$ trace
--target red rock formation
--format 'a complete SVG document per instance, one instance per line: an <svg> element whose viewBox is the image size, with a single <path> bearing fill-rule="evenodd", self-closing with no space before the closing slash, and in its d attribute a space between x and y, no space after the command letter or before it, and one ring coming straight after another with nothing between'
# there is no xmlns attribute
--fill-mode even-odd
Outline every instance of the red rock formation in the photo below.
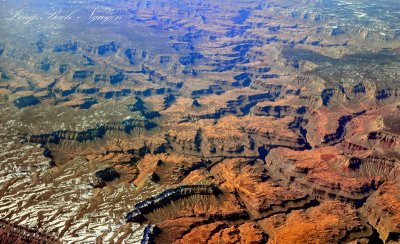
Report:
<svg viewBox="0 0 400 244"><path fill-rule="evenodd" d="M358 216L356 210L347 205L341 203L337 201L326 201L320 205L306 210L296 210L288 214L278 214L266 219L259 221L261 227L269 233L269 237L268 243L316 243L345 242L349 238L353 238L357 236L363 236L372 234L372 229L367 227Z"/></svg>
<svg viewBox="0 0 400 244"><path fill-rule="evenodd" d="M400 187L398 182L388 181L383 184L367 201L363 206L361 210L362 213L368 220L374 228L376 228L379 234L381 239L388 243L398 243L400 240L399 232L400 234L400 196L399 191Z"/></svg>

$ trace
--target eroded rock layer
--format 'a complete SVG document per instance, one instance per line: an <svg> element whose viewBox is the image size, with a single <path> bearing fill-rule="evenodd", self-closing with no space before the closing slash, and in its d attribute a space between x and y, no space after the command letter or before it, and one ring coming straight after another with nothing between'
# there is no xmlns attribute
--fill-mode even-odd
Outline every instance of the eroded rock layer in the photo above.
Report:
<svg viewBox="0 0 400 244"><path fill-rule="evenodd" d="M400 243L400 41L399 3L394 0L329 1L187 0L134 1L116 0L88 1L30 1L20 5L20 1L4 0L0 13L0 242L65 243Z"/></svg>

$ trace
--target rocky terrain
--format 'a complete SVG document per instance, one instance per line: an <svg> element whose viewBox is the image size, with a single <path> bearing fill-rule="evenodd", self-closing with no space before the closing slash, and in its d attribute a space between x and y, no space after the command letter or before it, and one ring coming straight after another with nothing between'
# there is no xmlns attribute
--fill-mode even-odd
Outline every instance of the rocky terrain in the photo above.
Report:
<svg viewBox="0 0 400 244"><path fill-rule="evenodd" d="M0 243L400 243L400 14L400 4L393 0L330 1L314 0L288 1L231 0L89 1L15 1L3 0L0 16Z"/></svg>

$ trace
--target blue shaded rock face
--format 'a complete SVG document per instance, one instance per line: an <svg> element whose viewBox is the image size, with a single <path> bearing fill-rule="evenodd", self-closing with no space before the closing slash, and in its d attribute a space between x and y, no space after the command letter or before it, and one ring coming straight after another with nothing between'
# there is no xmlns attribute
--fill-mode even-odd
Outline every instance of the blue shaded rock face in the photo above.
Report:
<svg viewBox="0 0 400 244"><path fill-rule="evenodd" d="M143 232L143 235L141 240L141 244L148 244L155 243L155 236L158 234L159 230L157 227L158 226L148 224L145 228Z"/></svg>
<svg viewBox="0 0 400 244"><path fill-rule="evenodd" d="M110 167L109 167L102 170L96 172L95 175L99 180L109 182L115 180L115 179L120 177L120 174L114 169Z"/></svg>
<svg viewBox="0 0 400 244"><path fill-rule="evenodd" d="M97 103L97 101L93 100L90 100L86 101L78 107L82 108L80 109L88 109L93 105Z"/></svg>
<svg viewBox="0 0 400 244"><path fill-rule="evenodd" d="M132 65L136 64L135 58L136 52L136 50L132 49L128 48L130 49L126 49L124 53L124 54L127 58L129 61L130 65Z"/></svg>
<svg viewBox="0 0 400 244"><path fill-rule="evenodd" d="M358 83L360 84L355 85L353 89L353 91L355 94L362 93L366 93L366 88L363 83Z"/></svg>
<svg viewBox="0 0 400 244"><path fill-rule="evenodd" d="M345 34L345 30L341 27L337 27L332 29L331 34L332 36L336 36L340 35Z"/></svg>
<svg viewBox="0 0 400 244"><path fill-rule="evenodd" d="M201 107L201 105L198 101L198 100L195 99L195 101L194 99L192 103L193 107Z"/></svg>
<svg viewBox="0 0 400 244"><path fill-rule="evenodd" d="M236 82L235 81L234 85L237 86L241 85L245 87L251 86L250 85L252 81L249 75L250 74L245 73L241 73L243 74L240 74L234 77L234 78Z"/></svg>
<svg viewBox="0 0 400 244"><path fill-rule="evenodd" d="M40 102L35 96L31 95L29 96L21 97L17 99L14 100L14 104L17 108L21 109L22 108L36 105L40 103Z"/></svg>
<svg viewBox="0 0 400 244"><path fill-rule="evenodd" d="M72 43L73 42L68 42L68 43L56 45L53 50L55 52L72 52L72 53L77 51L78 47L77 43L76 42Z"/></svg>
<svg viewBox="0 0 400 244"><path fill-rule="evenodd" d="M79 70L74 72L73 77L74 80L79 79L85 79L89 77L93 74L93 72L88 70Z"/></svg>
<svg viewBox="0 0 400 244"><path fill-rule="evenodd" d="M322 92L321 96L323 103L324 106L328 106L330 101L330 100L334 94L334 90L331 88L327 88L329 89L324 89Z"/></svg>
<svg viewBox="0 0 400 244"><path fill-rule="evenodd" d="M107 55L113 53L115 53L117 50L117 46L115 42L112 42L108 44L100 45L98 48L98 54L101 55Z"/></svg>
<svg viewBox="0 0 400 244"><path fill-rule="evenodd" d="M180 58L179 61L181 64L186 66L188 65L192 65L199 59L203 58L203 55L199 53L193 52L195 53L191 53L186 56Z"/></svg>
<svg viewBox="0 0 400 244"><path fill-rule="evenodd" d="M62 75L63 74L67 71L69 66L67 65L69 64L60 64L59 67L59 71Z"/></svg>
<svg viewBox="0 0 400 244"><path fill-rule="evenodd" d="M120 83L124 80L124 74L122 73L117 73L119 74L111 75L110 78L110 82L112 85L116 85Z"/></svg>
<svg viewBox="0 0 400 244"><path fill-rule="evenodd" d="M243 10L239 10L239 14L231 20L236 24L242 24L247 20L251 13L251 10L249 9L241 9Z"/></svg>

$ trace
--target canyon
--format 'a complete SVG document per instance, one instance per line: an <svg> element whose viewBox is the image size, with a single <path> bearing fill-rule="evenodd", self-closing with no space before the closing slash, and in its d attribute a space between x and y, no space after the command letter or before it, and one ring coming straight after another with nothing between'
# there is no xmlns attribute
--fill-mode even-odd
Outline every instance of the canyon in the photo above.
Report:
<svg viewBox="0 0 400 244"><path fill-rule="evenodd" d="M21 6L14 1L5 0L0 15L0 226L0 242L5 243L366 243L400 243L400 40L400 5L396 1L288 0L270 1L248 0L233 1L171 0L149 1L104 0L87 2L34 0ZM36 18L28 22L12 18L9 11L21 8ZM45 14L61 10L74 15L69 18L50 18ZM97 18L87 19L95 8Z"/></svg>

